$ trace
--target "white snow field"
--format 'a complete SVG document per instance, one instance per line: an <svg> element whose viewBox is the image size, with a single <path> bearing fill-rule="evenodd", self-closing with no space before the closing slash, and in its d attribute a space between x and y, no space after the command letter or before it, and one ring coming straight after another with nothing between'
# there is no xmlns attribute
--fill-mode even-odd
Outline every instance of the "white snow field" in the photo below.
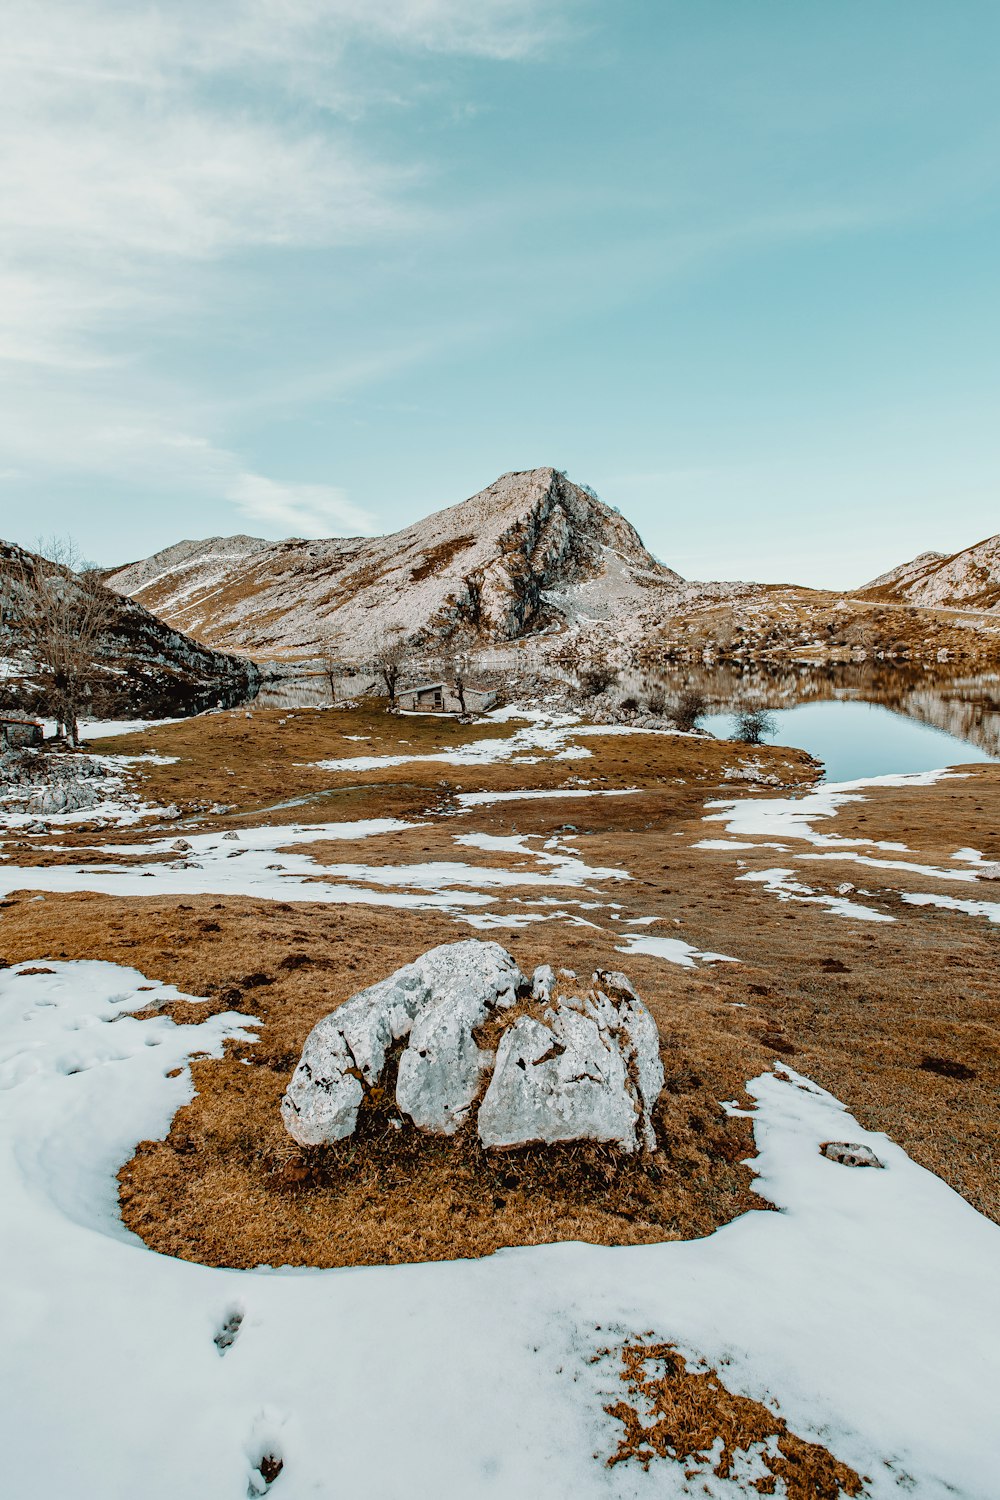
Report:
<svg viewBox="0 0 1000 1500"><path fill-rule="evenodd" d="M364 1269L223 1271L155 1255L117 1218L115 1174L140 1139L162 1136L193 1089L185 1062L195 1052L218 1055L225 1037L253 1036L254 1020L231 1013L181 1027L154 1010L178 992L105 962L39 962L0 972L0 1307L0 1401L4 1415L2 1494L10 1500L242 1500L267 1488L259 1466L266 1455L283 1463L273 1500L491 1500L751 1494L737 1484L702 1475L688 1482L680 1465L604 1467L620 1430L602 1407L619 1394L611 1361L590 1362L595 1351L647 1330L725 1369L730 1387L779 1408L794 1432L824 1444L869 1478L875 1500L995 1500L1000 1457L995 1391L1000 1387L1000 1230L883 1136L862 1130L832 1096L785 1068L752 1081L759 1192L781 1212L752 1212L702 1240L610 1249L576 1243L512 1250L482 1260ZM869 1145L887 1170L852 1170L819 1154L829 1139ZM128 1015L144 1002L155 1008L147 1019Z"/></svg>
<svg viewBox="0 0 1000 1500"><path fill-rule="evenodd" d="M528 722L509 736L488 738L468 743L453 750L403 755L363 756L328 759L312 763L319 769L357 772L420 762L435 762L458 766L486 766L507 761L522 764L536 764L543 756L527 752L538 751L557 760L591 759L593 752L573 740L596 736L683 735L679 730L643 728L613 724L587 724L574 713L552 713L514 705L485 715L487 720L495 723Z"/></svg>
<svg viewBox="0 0 1000 1500"><path fill-rule="evenodd" d="M910 786L923 787L964 773L948 769L886 776L822 786L800 796L707 802L706 822L724 822L730 838L700 839L693 848L735 852L774 848L801 862L849 862L880 872L897 872L944 881L972 884L998 879L998 866L976 849L960 849L950 857L961 867L933 865L905 859L878 857L860 851L870 849L907 855L907 844L822 833L813 826L817 820L834 817L845 803L864 800L863 791L873 787ZM736 875L736 881L758 884L781 900L821 905L837 916L873 922L892 922L894 917L846 897L855 888L847 884L837 896L820 893L796 877L794 869L777 867ZM1000 923L1000 902L900 891L902 902L917 907L934 907ZM812 846L808 852L792 851L791 840Z"/></svg>
<svg viewBox="0 0 1000 1500"><path fill-rule="evenodd" d="M617 946L617 952L632 954L643 954L664 959L684 967L695 967L696 960L705 963L733 963L739 961L727 955L711 952L702 952L680 938L634 933L621 933L624 943ZM660 920L659 919L636 919L636 925Z"/></svg>
<svg viewBox="0 0 1000 1500"><path fill-rule="evenodd" d="M295 848L315 843L360 839L423 826L389 818L305 825L269 826L180 837L158 837L142 843L101 845L101 852L109 856L107 865L58 865L23 867L10 863L0 864L0 895L22 887L43 892L92 891L123 896L214 894L264 899L366 904L459 912L465 907L490 904L495 898L489 891L527 887L584 887L587 880L629 880L628 871L610 867L589 867L571 851L531 848L528 836L499 840L477 835L464 835L455 842L487 849L502 848L533 858L539 868L512 870L452 860L390 865L324 864ZM115 863L115 856L158 856L147 863Z"/></svg>
<svg viewBox="0 0 1000 1500"><path fill-rule="evenodd" d="M839 783L823 784L800 796L753 798L709 801L705 821L725 823L727 833L736 839L757 838L795 839L819 846L842 848L857 846L905 852L906 846L898 843L820 833L812 825L815 820L833 818L845 803L865 800L862 794L868 787L929 786L940 780L962 774L946 768L932 771L894 774ZM748 847L723 840L711 840L694 847Z"/></svg>

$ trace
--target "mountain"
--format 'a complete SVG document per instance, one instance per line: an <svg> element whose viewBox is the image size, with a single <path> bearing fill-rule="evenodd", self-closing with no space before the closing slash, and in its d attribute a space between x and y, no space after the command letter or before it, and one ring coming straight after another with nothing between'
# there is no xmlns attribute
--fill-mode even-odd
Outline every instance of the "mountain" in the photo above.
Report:
<svg viewBox="0 0 1000 1500"><path fill-rule="evenodd" d="M86 713L96 717L115 718L184 716L218 704L233 706L255 695L261 676L254 663L210 649L168 625L137 602L101 588L106 619L96 645L94 666L86 671ZM79 580L66 568L0 540L0 705L41 713L48 711L44 672L32 642L33 628L27 612L38 613L38 591L33 592L29 581L37 568L72 597L82 589Z"/></svg>
<svg viewBox="0 0 1000 1500"><path fill-rule="evenodd" d="M857 592L858 597L875 600L899 601L930 608L968 608L982 611L1000 609L1000 535L995 535L954 554L926 552L877 578Z"/></svg>
<svg viewBox="0 0 1000 1500"><path fill-rule="evenodd" d="M625 619L681 587L683 580L647 552L634 528L616 511L551 467L506 474L475 496L386 537L270 542L243 536L182 543L105 575L108 585L204 642L264 658L326 654L354 661L369 657L382 639L397 633L425 649L452 639L482 644L503 642L600 620Z"/></svg>

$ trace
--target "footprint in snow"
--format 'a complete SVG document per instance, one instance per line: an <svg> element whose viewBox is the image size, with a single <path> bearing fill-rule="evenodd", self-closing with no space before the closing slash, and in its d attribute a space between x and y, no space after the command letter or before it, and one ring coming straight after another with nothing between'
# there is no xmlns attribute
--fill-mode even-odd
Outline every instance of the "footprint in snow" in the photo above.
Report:
<svg viewBox="0 0 1000 1500"><path fill-rule="evenodd" d="M274 1413L261 1411L255 1420L245 1450L251 1464L247 1492L248 1500L256 1500L269 1492L284 1469L285 1463L282 1443L279 1439L279 1434L284 1425L285 1418L276 1417Z"/></svg>
<svg viewBox="0 0 1000 1500"><path fill-rule="evenodd" d="M215 1335L213 1341L221 1357L225 1355L235 1342L239 1334L244 1317L244 1312L242 1308L235 1306L230 1308Z"/></svg>

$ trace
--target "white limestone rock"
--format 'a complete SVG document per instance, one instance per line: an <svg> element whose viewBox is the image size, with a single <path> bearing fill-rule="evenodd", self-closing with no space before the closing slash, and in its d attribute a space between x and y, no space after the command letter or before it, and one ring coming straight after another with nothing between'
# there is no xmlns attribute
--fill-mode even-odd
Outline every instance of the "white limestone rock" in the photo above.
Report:
<svg viewBox="0 0 1000 1500"><path fill-rule="evenodd" d="M528 982L511 956L498 943L471 940L438 947L352 998L313 1028L281 1105L287 1131L303 1146L334 1142L353 1134L364 1093L382 1080L392 1044L407 1039L397 1067L396 1102L418 1129L450 1136L466 1121L490 1069L494 1072L478 1114L479 1137L487 1147L585 1140L617 1143L625 1152L656 1149L651 1114L664 1083L657 1029L651 1014L623 974L598 972L590 994L551 1001L556 976L549 965L541 965ZM531 1001L536 1014L520 1016L505 1032L496 1055L477 1044L475 1029L522 998Z"/></svg>
<svg viewBox="0 0 1000 1500"><path fill-rule="evenodd" d="M420 960L431 995L414 1020L407 1047L400 1060L396 1091L396 1102L418 1127L433 1133L452 1135L467 1117L484 1073L493 1065L494 1054L478 1046L472 1034L495 1009L513 1006L526 982L514 960L499 944L472 941L436 948ZM433 965L427 963L438 954Z"/></svg>
<svg viewBox="0 0 1000 1500"><path fill-rule="evenodd" d="M547 1004L551 997L551 993L556 981L556 976L552 967L546 963L536 967L533 972L531 986L532 999Z"/></svg>
<svg viewBox="0 0 1000 1500"><path fill-rule="evenodd" d="M495 1070L478 1115L478 1133L485 1147L507 1147L529 1143L586 1140L616 1143L627 1152L656 1149L651 1114L664 1082L655 1021L628 981L620 974L597 974L591 995L560 1000L546 1012L545 1022L522 1016L504 1035L498 1049Z"/></svg>
<svg viewBox="0 0 1000 1500"><path fill-rule="evenodd" d="M303 1145L329 1144L353 1134L364 1091L380 1081L392 1042L409 1037L409 1045L400 1060L396 1101L421 1129L449 1134L460 1126L479 1087L482 1073L492 1062L492 1056L478 1047L471 1033L495 1007L513 1004L526 981L511 956L497 943L473 940L439 946L351 999L319 1022L310 1034L281 1106L285 1127Z"/></svg>

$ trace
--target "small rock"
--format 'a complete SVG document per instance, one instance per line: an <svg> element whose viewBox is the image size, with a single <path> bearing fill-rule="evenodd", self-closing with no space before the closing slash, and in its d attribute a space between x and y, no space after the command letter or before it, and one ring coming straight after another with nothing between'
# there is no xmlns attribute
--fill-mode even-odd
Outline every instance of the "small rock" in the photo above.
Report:
<svg viewBox="0 0 1000 1500"><path fill-rule="evenodd" d="M836 888L838 896L846 896L854 892L855 886L849 882L843 882Z"/></svg>
<svg viewBox="0 0 1000 1500"><path fill-rule="evenodd" d="M550 965L545 964L537 966L533 972L531 990L532 998L541 1003L547 1004L551 998L551 994L556 978L555 972Z"/></svg>
<svg viewBox="0 0 1000 1500"><path fill-rule="evenodd" d="M881 1168L885 1166L866 1145L843 1142L827 1142L821 1148L821 1154L832 1161L851 1167L869 1167Z"/></svg>

